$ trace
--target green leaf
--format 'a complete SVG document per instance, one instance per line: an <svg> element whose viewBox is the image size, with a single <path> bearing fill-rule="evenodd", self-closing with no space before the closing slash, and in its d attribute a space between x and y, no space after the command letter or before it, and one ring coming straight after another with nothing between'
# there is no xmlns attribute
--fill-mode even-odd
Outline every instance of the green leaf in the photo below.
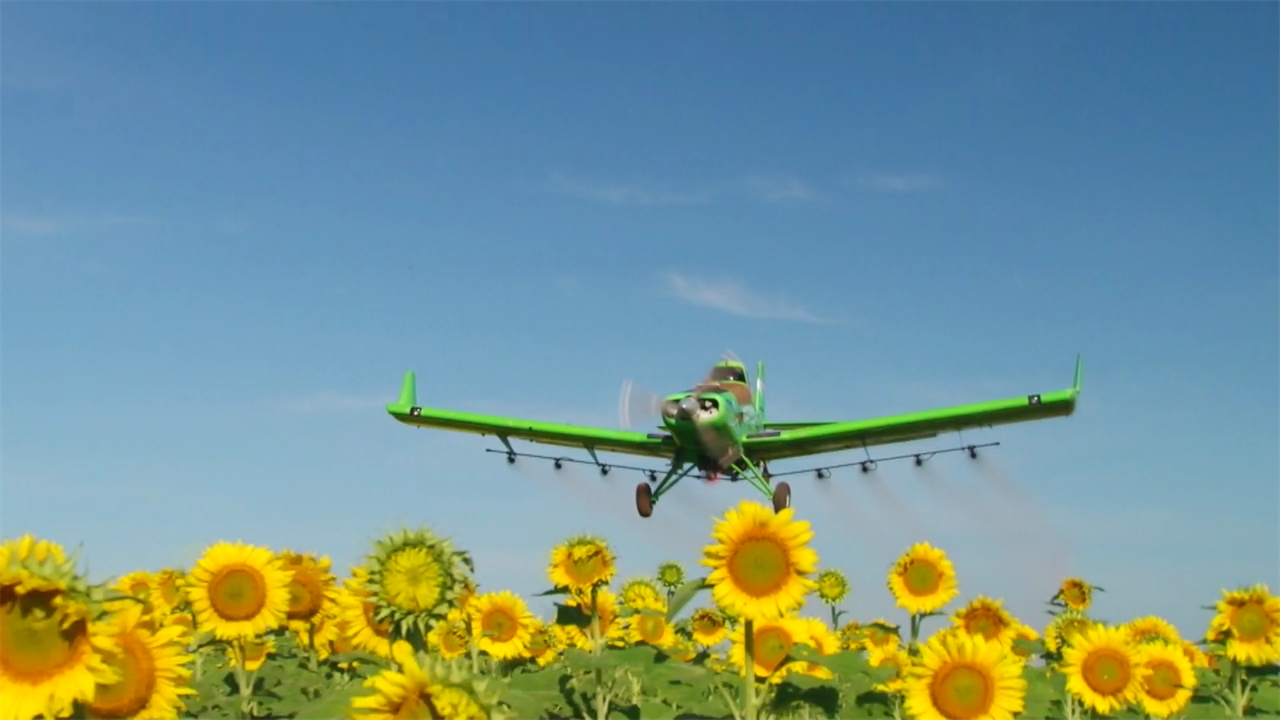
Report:
<svg viewBox="0 0 1280 720"><path fill-rule="evenodd" d="M565 596L570 595L571 591L566 587L557 586L545 591L533 595L533 597Z"/></svg>
<svg viewBox="0 0 1280 720"><path fill-rule="evenodd" d="M587 628L591 625L592 619L592 615L586 612L580 607L559 603L555 603L556 611L555 624L570 626L575 626L581 628Z"/></svg>
<svg viewBox="0 0 1280 720"><path fill-rule="evenodd" d="M685 583L674 592L669 603L666 618L669 623L696 597L699 592L712 588L703 577Z"/></svg>

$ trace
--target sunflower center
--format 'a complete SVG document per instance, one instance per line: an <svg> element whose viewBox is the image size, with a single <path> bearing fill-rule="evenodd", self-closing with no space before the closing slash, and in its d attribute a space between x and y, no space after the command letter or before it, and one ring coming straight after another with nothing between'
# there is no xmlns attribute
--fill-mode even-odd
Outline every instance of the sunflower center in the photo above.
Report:
<svg viewBox="0 0 1280 720"><path fill-rule="evenodd" d="M244 565L230 565L218 571L208 585L208 596L213 610L221 619L229 621L242 621L254 618L266 605L266 581L257 569Z"/></svg>
<svg viewBox="0 0 1280 720"><path fill-rule="evenodd" d="M1088 600L1085 587L1078 583L1068 583L1063 590L1063 598L1065 603L1074 607L1079 607L1085 605Z"/></svg>
<svg viewBox="0 0 1280 720"><path fill-rule="evenodd" d="M307 570L297 569L288 587L289 593L289 603L287 614L288 620L306 620L312 618L320 611L323 599L323 591L318 580Z"/></svg>
<svg viewBox="0 0 1280 720"><path fill-rule="evenodd" d="M786 549L775 539L768 536L746 540L738 545L726 565L733 582L745 593L753 597L764 597L775 593L784 586L791 569Z"/></svg>
<svg viewBox="0 0 1280 720"><path fill-rule="evenodd" d="M88 704L89 715L99 718L119 718L132 717L148 705L157 685L155 660L146 644L135 634L130 633L117 636L119 652L103 653L103 661L115 671L120 679L109 685L97 684L92 702Z"/></svg>
<svg viewBox="0 0 1280 720"><path fill-rule="evenodd" d="M903 570L902 575L904 585L911 594L917 596L926 596L935 593L941 585L941 574L938 569L933 563L923 559L912 559Z"/></svg>
<svg viewBox="0 0 1280 720"><path fill-rule="evenodd" d="M1128 658L1116 650L1109 648L1102 648L1091 651L1083 662L1081 671L1083 678L1090 688L1102 695L1116 695L1127 687L1131 678L1131 670Z"/></svg>
<svg viewBox="0 0 1280 720"><path fill-rule="evenodd" d="M442 652L450 654L459 653L467 648L466 627L461 622L453 621L449 621L444 627L443 633L441 632L439 641Z"/></svg>
<svg viewBox="0 0 1280 720"><path fill-rule="evenodd" d="M794 641L789 632L780 627L766 627L755 632L753 653L756 666L767 673L771 674L787 656L794 645Z"/></svg>
<svg viewBox="0 0 1280 720"><path fill-rule="evenodd" d="M665 618L654 614L644 613L640 615L638 622L638 634L643 641L649 644L655 644L660 641L666 628Z"/></svg>
<svg viewBox="0 0 1280 720"><path fill-rule="evenodd" d="M981 668L964 663L944 668L935 675L930 686L930 692L934 705L943 717L955 719L969 719L983 717L989 713L994 697L994 684L992 678Z"/></svg>
<svg viewBox="0 0 1280 720"><path fill-rule="evenodd" d="M503 643L511 641L515 636L519 627L517 618L508 610L504 608L494 608L485 613L481 619L481 628L494 642Z"/></svg>
<svg viewBox="0 0 1280 720"><path fill-rule="evenodd" d="M1147 663L1151 671L1144 680L1146 693L1151 697L1159 701L1168 701L1176 695L1181 685L1181 678L1178 668L1172 663L1166 660L1154 660Z"/></svg>
<svg viewBox="0 0 1280 720"><path fill-rule="evenodd" d="M6 677L11 677L34 684L58 674L76 662L77 658L88 651L88 627L86 620L77 620L64 628L60 626L65 616L54 610L53 603L60 591L35 591L18 596L11 586L0 589L0 664Z"/></svg>
<svg viewBox="0 0 1280 720"><path fill-rule="evenodd" d="M1231 619L1231 625L1237 639L1248 642L1257 640L1265 636L1270 628L1271 621L1265 610L1260 604L1251 602L1240 607L1233 612Z"/></svg>
<svg viewBox="0 0 1280 720"><path fill-rule="evenodd" d="M600 549L593 547L573 548L566 564L565 572L574 582L580 585L592 585L605 575L607 568L607 560Z"/></svg>
<svg viewBox="0 0 1280 720"><path fill-rule="evenodd" d="M723 627L723 623L715 616L708 613L703 613L693 619L693 627L696 632L705 635L710 635L716 633Z"/></svg>
<svg viewBox="0 0 1280 720"><path fill-rule="evenodd" d="M993 612L986 610L977 610L968 614L965 620L965 628L970 634L982 636L989 639L996 637L1004 628L1004 624L1001 618Z"/></svg>
<svg viewBox="0 0 1280 720"><path fill-rule="evenodd" d="M438 561L424 548L414 548L401 549L391 557L383 578L384 588L397 605L414 612L432 609L437 604L441 596L442 569Z"/></svg>

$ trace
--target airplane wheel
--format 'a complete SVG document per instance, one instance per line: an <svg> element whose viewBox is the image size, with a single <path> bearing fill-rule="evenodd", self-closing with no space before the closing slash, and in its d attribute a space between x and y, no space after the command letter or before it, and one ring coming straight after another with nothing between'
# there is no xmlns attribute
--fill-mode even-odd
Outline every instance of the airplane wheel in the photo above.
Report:
<svg viewBox="0 0 1280 720"><path fill-rule="evenodd" d="M773 506L775 513L791 506L791 497L789 484L784 481L778 483L774 489L773 498Z"/></svg>
<svg viewBox="0 0 1280 720"><path fill-rule="evenodd" d="M653 510L652 499L652 488L646 483L639 483L636 488L636 505L639 516L647 518L651 516Z"/></svg>

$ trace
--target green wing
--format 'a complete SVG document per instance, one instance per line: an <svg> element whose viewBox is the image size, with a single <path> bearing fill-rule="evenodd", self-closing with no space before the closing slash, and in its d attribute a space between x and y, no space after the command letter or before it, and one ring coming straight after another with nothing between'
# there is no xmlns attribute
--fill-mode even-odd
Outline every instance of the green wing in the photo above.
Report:
<svg viewBox="0 0 1280 720"><path fill-rule="evenodd" d="M399 402L386 405L388 413L397 420L408 425L484 435L495 435L503 440L518 439L544 444L573 447L643 456L670 458L676 453L676 446L668 435L605 429L419 407L416 401L415 375L409 371L405 376Z"/></svg>
<svg viewBox="0 0 1280 720"><path fill-rule="evenodd" d="M1082 359L1077 357L1073 387L1067 390L860 421L823 423L807 427L786 428L775 424L776 431L747 438L743 445L747 456L757 461L766 461L930 438L945 432L1069 416L1074 412L1081 385Z"/></svg>

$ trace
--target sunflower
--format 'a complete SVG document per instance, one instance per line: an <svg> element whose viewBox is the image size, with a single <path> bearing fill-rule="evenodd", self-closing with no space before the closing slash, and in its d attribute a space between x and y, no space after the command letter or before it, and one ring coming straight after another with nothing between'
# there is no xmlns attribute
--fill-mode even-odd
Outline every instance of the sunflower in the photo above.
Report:
<svg viewBox="0 0 1280 720"><path fill-rule="evenodd" d="M657 580L660 585L669 592L673 592L681 586L684 582L685 576L685 572L683 568L680 564L673 561L668 561L659 565L657 572Z"/></svg>
<svg viewBox="0 0 1280 720"><path fill-rule="evenodd" d="M713 608L699 608L692 613L689 624L691 637L698 645L709 648L722 642L728 635L728 629L726 619L722 613Z"/></svg>
<svg viewBox="0 0 1280 720"><path fill-rule="evenodd" d="M753 665L756 678L766 678L772 683L780 682L786 672L776 672L797 645L810 645L810 640L806 623L798 618L789 616L771 620L755 621L753 629ZM745 636L746 624L738 624L732 633L728 660L740 673L745 667Z"/></svg>
<svg viewBox="0 0 1280 720"><path fill-rule="evenodd" d="M0 547L0 689L0 718L26 720L42 715L53 718L71 715L76 704L91 701L97 684L116 682L120 677L105 661L104 655L118 650L110 625L97 619L103 609L100 588L90 587L76 568L76 557L68 557L58 544L25 535L17 540L5 540Z"/></svg>
<svg viewBox="0 0 1280 720"><path fill-rule="evenodd" d="M1091 604L1093 586L1079 578L1066 578L1062 583L1056 594L1051 598L1050 602L1064 607L1079 611L1086 611Z"/></svg>
<svg viewBox="0 0 1280 720"><path fill-rule="evenodd" d="M891 648L899 645L901 641L900 628L895 624L880 618L862 627L863 647L868 650L873 647Z"/></svg>
<svg viewBox="0 0 1280 720"><path fill-rule="evenodd" d="M449 610L445 618L437 622L427 636L427 647L439 652L442 658L448 660L461 657L467 653L470 648L469 642L470 636L468 617L463 609L454 608Z"/></svg>
<svg viewBox="0 0 1280 720"><path fill-rule="evenodd" d="M814 537L809 522L793 520L794 509L786 508L775 514L772 509L754 501L743 501L714 526L712 536L718 543L705 547L702 563L712 569L706 581L711 586L714 600L722 609L745 620L772 620L785 616L802 606L808 593L815 588L815 582L807 576L815 572L818 561L818 554L806 544Z"/></svg>
<svg viewBox="0 0 1280 720"><path fill-rule="evenodd" d="M1019 645L1018 641L1024 641L1029 643L1033 643L1041 639L1039 633L1033 628L1022 623L1018 623L1015 629L1015 633L1014 642L1011 647L1012 651L1020 657L1027 659L1030 655L1030 651Z"/></svg>
<svg viewBox="0 0 1280 720"><path fill-rule="evenodd" d="M65 551L61 545L45 539L38 539L28 533L15 540L4 540L0 547L0 584L13 586L20 592L47 586L53 580L39 569L51 564L55 566L73 568L73 564L69 564ZM35 584L29 587L23 584L29 579L35 579Z"/></svg>
<svg viewBox="0 0 1280 720"><path fill-rule="evenodd" d="M314 642L314 647L318 660L324 660L333 655L350 652L355 648L351 640L347 622L340 617L324 617L315 628L311 637ZM305 647L309 636L294 632L295 639L300 647ZM339 598L343 594L340 589Z"/></svg>
<svg viewBox="0 0 1280 720"><path fill-rule="evenodd" d="M1002 601L979 595L953 614L952 619L954 626L963 630L970 635L980 635L987 639L997 641L1009 649L1018 634L1018 622L1004 609Z"/></svg>
<svg viewBox="0 0 1280 720"><path fill-rule="evenodd" d="M647 578L635 578L624 583L621 590L622 603L628 608L636 611L648 609L665 613L667 605L666 598L655 582Z"/></svg>
<svg viewBox="0 0 1280 720"><path fill-rule="evenodd" d="M391 658L391 627L388 623L375 619L376 606L373 591L369 586L368 570L363 566L352 567L352 577L344 581L344 591L339 596L340 618L346 622L351 641L355 648L386 658Z"/></svg>
<svg viewBox="0 0 1280 720"><path fill-rule="evenodd" d="M607 584L616 573L615 556L606 541L591 536L582 535L573 537L552 550L550 563L547 570L550 580L555 587L565 589L575 593L586 593L593 587Z"/></svg>
<svg viewBox="0 0 1280 720"><path fill-rule="evenodd" d="M844 600L850 589L847 579L842 572L836 569L827 569L818 574L816 582L818 598L823 602L833 606Z"/></svg>
<svg viewBox="0 0 1280 720"><path fill-rule="evenodd" d="M1060 653L1082 632L1097 624L1080 611L1068 609L1056 615L1052 621L1045 627L1044 640L1046 648L1050 653Z"/></svg>
<svg viewBox="0 0 1280 720"><path fill-rule="evenodd" d="M1193 668L1205 668L1209 667L1209 656L1194 643L1188 640L1184 640L1180 642L1180 647L1185 656L1191 664Z"/></svg>
<svg viewBox="0 0 1280 720"><path fill-rule="evenodd" d="M1140 699L1143 709L1147 715L1157 718L1166 718L1183 710L1189 703L1198 682L1190 661L1177 644L1147 643L1140 647L1142 662L1150 672L1143 681Z"/></svg>
<svg viewBox="0 0 1280 720"><path fill-rule="evenodd" d="M1182 642L1178 632L1172 624L1157 616L1149 616L1133 620L1124 626L1129 635L1130 641L1135 644L1141 644L1158 641L1177 645Z"/></svg>
<svg viewBox="0 0 1280 720"><path fill-rule="evenodd" d="M1225 656L1240 664L1256 666L1280 662L1280 599L1270 593L1268 585L1258 584L1252 587L1229 592L1223 590L1223 598L1216 603L1217 614L1212 618L1210 628L1212 634L1225 639Z"/></svg>
<svg viewBox="0 0 1280 720"><path fill-rule="evenodd" d="M525 656L534 660L538 667L545 667L556 659L560 647L558 635L554 630L555 626L549 625L535 618L530 625L528 641L525 645Z"/></svg>
<svg viewBox="0 0 1280 720"><path fill-rule="evenodd" d="M336 579L331 572L331 560L326 556L318 557L310 553L297 553L287 549L279 553L285 569L293 573L289 586L289 603L286 617L290 628L296 631L306 631L309 625L319 624L323 617L333 615L336 611L338 592Z"/></svg>
<svg viewBox="0 0 1280 720"><path fill-rule="evenodd" d="M154 718L164 720L176 719L186 706L180 696L197 694L189 685L191 671L183 666L195 659L184 651L185 629L178 626L168 626L153 634L142 621L145 609L136 603L125 603L106 622L116 649L104 654L104 661L115 673L114 681L97 683L92 699L84 703L85 714L91 718Z"/></svg>
<svg viewBox="0 0 1280 720"><path fill-rule="evenodd" d="M919 543L910 547L897 561L888 573L887 584L898 605L912 614L921 615L940 610L958 594L958 583L953 565L944 552L926 543Z"/></svg>
<svg viewBox="0 0 1280 720"><path fill-rule="evenodd" d="M211 633L219 640L248 639L268 632L284 625L289 604L289 585L292 574L282 568L281 560L267 549L239 543L220 542L210 547L198 561L187 579L186 589L200 628Z"/></svg>
<svg viewBox="0 0 1280 720"><path fill-rule="evenodd" d="M173 612L187 602L182 589L185 572L179 569L165 568L152 575L150 600L156 611L163 616Z"/></svg>
<svg viewBox="0 0 1280 720"><path fill-rule="evenodd" d="M607 645L620 646L625 644L626 629L618 616L619 609L616 595L606 588L596 589L595 615L598 615L598 621L601 633L600 637ZM577 608L586 615L587 621L586 626L570 625L563 626L567 643L587 651L592 650L596 636L590 597L575 595L566 600L565 606Z"/></svg>
<svg viewBox="0 0 1280 720"><path fill-rule="evenodd" d="M390 624L392 639L424 638L436 621L445 617L450 607L459 607L460 598L475 585L471 575L475 567L468 553L454 549L451 542L439 537L427 527L414 530L402 530L388 535L376 542L374 552L368 556L368 587L374 591L375 620Z"/></svg>
<svg viewBox="0 0 1280 720"><path fill-rule="evenodd" d="M924 720L940 720L944 718L1011 720L1024 710L1024 700L1028 685L1024 677L1022 661L998 642L960 632L939 632L920 648L920 657L907 669L904 685L906 711L910 716Z"/></svg>
<svg viewBox="0 0 1280 720"><path fill-rule="evenodd" d="M114 584L116 589L132 597L144 600L149 600L153 585L152 574L146 571L134 571L118 578Z"/></svg>
<svg viewBox="0 0 1280 720"><path fill-rule="evenodd" d="M482 686L469 681L459 669L432 662L424 655L415 655L409 643L398 639L392 646L391 654L399 669L386 670L364 681L363 687L376 691L371 695L352 698L350 706L354 720L390 720L394 718L419 717L441 719L486 720L490 715L495 701L483 693Z"/></svg>
<svg viewBox="0 0 1280 720"><path fill-rule="evenodd" d="M872 689L878 692L890 694L901 693L905 686L905 674L911 663L911 658L906 648L898 645L891 646L871 646L867 651L866 658L872 668L891 667L896 673L884 682L876 684Z"/></svg>
<svg viewBox="0 0 1280 720"><path fill-rule="evenodd" d="M649 610L641 610L628 616L625 620L627 640L634 645L645 644L661 649L669 648L676 643L677 637L671 624L667 622L665 615L659 611Z"/></svg>
<svg viewBox="0 0 1280 720"><path fill-rule="evenodd" d="M800 619L805 625L808 644L817 649L820 655L825 656L832 655L840 651L840 639L828 626L825 622L817 618L808 617Z"/></svg>
<svg viewBox="0 0 1280 720"><path fill-rule="evenodd" d="M237 646L242 644L244 649L244 665L246 672L254 673L262 667L269 656L277 652L276 642L272 636L254 638L243 639L238 643L229 644L225 649L225 654L227 661L227 667L235 667L239 662L239 650Z"/></svg>
<svg viewBox="0 0 1280 720"><path fill-rule="evenodd" d="M855 620L851 620L840 626L837 632L843 650L853 650L860 649L865 638L865 631L861 623Z"/></svg>
<svg viewBox="0 0 1280 720"><path fill-rule="evenodd" d="M1130 643L1126 628L1094 624L1073 637L1063 652L1062 672L1066 678L1066 689L1089 707L1104 715L1108 715L1140 699L1145 676L1149 672L1143 664L1138 647Z"/></svg>
<svg viewBox="0 0 1280 720"><path fill-rule="evenodd" d="M522 598L509 591L503 591L477 595L467 607L473 631L479 648L498 660L506 660L521 657L529 637L529 627L534 619Z"/></svg>

